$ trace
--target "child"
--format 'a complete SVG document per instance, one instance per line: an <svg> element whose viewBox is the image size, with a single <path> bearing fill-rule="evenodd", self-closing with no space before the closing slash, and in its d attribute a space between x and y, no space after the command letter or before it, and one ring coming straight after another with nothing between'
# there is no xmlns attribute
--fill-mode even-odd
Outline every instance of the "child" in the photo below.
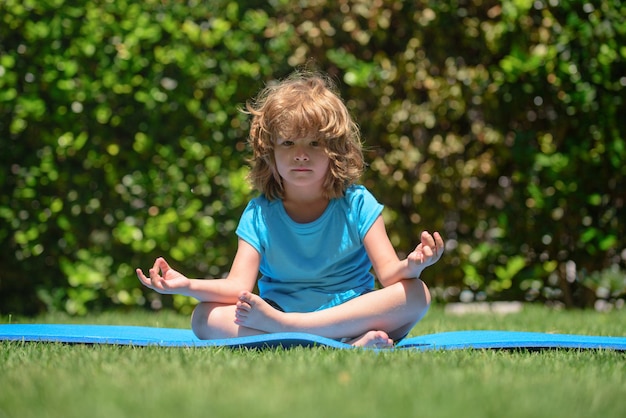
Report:
<svg viewBox="0 0 626 418"><path fill-rule="evenodd" d="M250 181L262 194L250 201L241 218L237 229L238 247L228 278L209 280L189 279L171 268L163 258L157 258L147 278L139 268L136 273L144 285L160 293L192 296L200 301L192 316L192 329L200 339L216 339L276 332L305 332L345 341L355 346L372 347L391 347L395 341L405 337L427 311L430 303L430 293L419 277L424 269L439 260L444 250L444 243L439 233L422 232L420 244L402 262L397 256L387 235L381 214L382 207L365 187L355 184L364 167L359 131L347 109L328 79L321 75L297 73L282 82L265 88L254 101L247 104L247 110L252 116L249 140L253 153ZM374 291L374 277L370 272L372 267L383 288ZM252 294L257 278L260 295Z"/></svg>

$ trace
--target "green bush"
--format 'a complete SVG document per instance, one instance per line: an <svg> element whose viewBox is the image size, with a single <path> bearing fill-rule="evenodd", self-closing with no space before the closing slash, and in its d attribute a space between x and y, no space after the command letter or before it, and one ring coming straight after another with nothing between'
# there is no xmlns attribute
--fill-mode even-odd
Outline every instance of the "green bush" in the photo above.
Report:
<svg viewBox="0 0 626 418"><path fill-rule="evenodd" d="M148 268L158 254L168 257L177 268L193 276L212 277L225 275L234 252L236 222L251 193L245 181L247 119L238 109L266 83L310 62L335 77L364 134L370 167L363 180L387 207L385 215L392 240L399 250L410 252L422 229L440 230L448 242L447 256L425 276L438 298L453 301L462 289L471 289L477 297L539 300L554 299L569 305L591 306L597 296L585 278L604 270L625 268L624 218L626 138L623 120L626 78L626 6L607 0L593 4L578 0L561 4L555 1L388 1L214 2L104 1L81 4L70 1L1 1L0 7L0 160L6 168L0 175L1 312L35 313L59 308L75 314L117 306L171 306L189 311L189 299L163 297L141 288L134 275L134 267Z"/></svg>
<svg viewBox="0 0 626 418"><path fill-rule="evenodd" d="M2 311L35 312L43 308L80 313L114 304L135 305L147 302L134 274L134 267L149 267L157 255L165 255L192 275L217 276L226 271L236 244L233 229L250 191L245 182L245 142L247 121L237 108L278 70L288 47L265 36L271 25L266 11L240 7L237 2L212 2L191 7L160 2L97 2L76 6L71 2L2 2L0 109L1 155L6 169L1 178L0 216L2 220L3 270L0 281ZM173 301L184 306L184 300Z"/></svg>

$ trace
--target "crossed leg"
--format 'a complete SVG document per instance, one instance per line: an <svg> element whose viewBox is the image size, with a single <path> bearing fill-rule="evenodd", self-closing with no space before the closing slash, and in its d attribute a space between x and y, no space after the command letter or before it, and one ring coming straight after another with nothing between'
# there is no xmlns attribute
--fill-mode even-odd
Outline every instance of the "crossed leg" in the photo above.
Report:
<svg viewBox="0 0 626 418"><path fill-rule="evenodd" d="M208 339L261 334L272 332L306 332L334 339L343 339L354 346L366 346L387 347L392 345L394 340L404 337L427 312L430 302L430 295L425 284L420 279L407 279L382 289L368 293L337 306L325 310L307 313L286 313L276 310L258 296L246 291L242 292L236 305L222 305L203 303L197 307L192 318L192 328L198 337Z"/></svg>

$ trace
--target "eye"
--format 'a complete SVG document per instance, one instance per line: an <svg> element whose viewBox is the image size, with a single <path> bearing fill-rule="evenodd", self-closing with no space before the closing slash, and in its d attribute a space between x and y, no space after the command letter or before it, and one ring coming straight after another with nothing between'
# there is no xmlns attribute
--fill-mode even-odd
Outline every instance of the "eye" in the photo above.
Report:
<svg viewBox="0 0 626 418"><path fill-rule="evenodd" d="M280 142L279 145L286 147L288 147L294 145L294 142L289 140L284 140Z"/></svg>
<svg viewBox="0 0 626 418"><path fill-rule="evenodd" d="M311 141L310 144L310 146L315 147L320 147L321 145L322 144L318 141Z"/></svg>

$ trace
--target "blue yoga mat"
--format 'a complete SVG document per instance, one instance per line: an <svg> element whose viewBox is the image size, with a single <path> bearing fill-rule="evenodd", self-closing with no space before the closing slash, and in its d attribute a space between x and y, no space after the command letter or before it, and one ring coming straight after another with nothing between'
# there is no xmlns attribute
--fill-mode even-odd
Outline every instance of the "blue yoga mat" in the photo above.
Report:
<svg viewBox="0 0 626 418"><path fill-rule="evenodd" d="M188 329L144 327L136 326L51 324L0 324L0 341L49 342L76 344L99 344L145 346L186 347L273 348L284 348L321 346L339 349L354 348L349 345L331 339L304 333L283 333L267 334L251 337L243 337L214 340L200 340ZM626 337L595 336L509 331L454 331L406 338L397 344L395 349L423 351L434 350L481 349L544 349L555 348L578 349L604 349L626 351Z"/></svg>

